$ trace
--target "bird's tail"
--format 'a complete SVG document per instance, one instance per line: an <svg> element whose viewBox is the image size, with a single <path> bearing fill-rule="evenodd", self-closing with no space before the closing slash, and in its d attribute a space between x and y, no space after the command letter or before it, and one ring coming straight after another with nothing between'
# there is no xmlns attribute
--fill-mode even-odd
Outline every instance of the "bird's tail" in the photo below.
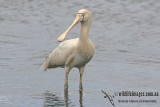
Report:
<svg viewBox="0 0 160 107"><path fill-rule="evenodd" d="M46 59L42 65L41 68L43 71L47 71L48 65L48 58L46 58Z"/></svg>

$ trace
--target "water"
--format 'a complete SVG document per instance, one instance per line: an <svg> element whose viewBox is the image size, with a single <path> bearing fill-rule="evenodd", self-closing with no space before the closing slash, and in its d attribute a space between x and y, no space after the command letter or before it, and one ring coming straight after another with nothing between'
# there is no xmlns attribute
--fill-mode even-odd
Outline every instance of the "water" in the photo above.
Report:
<svg viewBox="0 0 160 107"><path fill-rule="evenodd" d="M103 0L99 1L95 0L77 1L72 0L68 1L62 0L47 0L43 1L39 0L0 0L0 105L4 107L49 107L62 106L75 107L79 106L84 107L112 107L109 99L105 98L101 90L103 90L113 96L115 92L128 91L160 92L159 78L160 72L160 29L160 1L156 0ZM57 37L67 29L75 17L77 11L82 8L85 8L91 11L93 18L93 22L90 31L90 36L96 47L96 52L91 62L87 64L83 78L83 85L84 89L83 93L79 93L78 89L79 83L79 73L77 69L73 69L70 73L69 78L69 92L63 92L64 74L64 69L60 68L55 69L51 69L46 72L41 71L40 66L45 59L59 43L57 41ZM160 97L132 97L125 97L115 96L113 100L116 106L121 107L127 106L140 107L157 107L160 103ZM135 100L140 99L144 100L149 99L156 100L158 103L121 103L117 101L127 99L125 98ZM78 37L79 29L79 24L68 35L67 39Z"/></svg>

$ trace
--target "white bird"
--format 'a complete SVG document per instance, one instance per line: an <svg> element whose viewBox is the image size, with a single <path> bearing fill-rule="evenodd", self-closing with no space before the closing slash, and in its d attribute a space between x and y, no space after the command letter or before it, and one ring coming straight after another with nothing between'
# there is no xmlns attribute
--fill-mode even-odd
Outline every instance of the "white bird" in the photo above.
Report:
<svg viewBox="0 0 160 107"><path fill-rule="evenodd" d="M52 52L42 65L42 69L46 72L47 68L52 68L61 67L65 68L65 76L64 89L67 90L68 90L68 77L70 70L74 67L78 68L80 73L80 77L79 90L81 91L83 90L82 85L82 78L85 66L91 59L93 57L95 50L94 44L92 42L89 38L88 36L89 30L92 20L92 16L90 12L86 9L83 9L79 10L76 16L76 17L71 25L57 40L63 43L60 43L56 49ZM80 30L80 34L79 38L72 39L62 42L66 37L67 33L79 22L81 22Z"/></svg>

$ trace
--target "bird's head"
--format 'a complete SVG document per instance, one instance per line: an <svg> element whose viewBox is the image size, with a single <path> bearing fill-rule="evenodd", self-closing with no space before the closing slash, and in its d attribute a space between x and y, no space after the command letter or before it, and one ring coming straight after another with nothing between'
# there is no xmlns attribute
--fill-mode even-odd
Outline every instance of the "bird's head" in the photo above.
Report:
<svg viewBox="0 0 160 107"><path fill-rule="evenodd" d="M62 42L66 37L66 36L71 29L77 24L80 22L83 23L87 22L92 20L92 17L90 12L86 9L83 9L79 10L76 16L76 17L71 25L63 34L59 36L57 40L59 41L57 42Z"/></svg>

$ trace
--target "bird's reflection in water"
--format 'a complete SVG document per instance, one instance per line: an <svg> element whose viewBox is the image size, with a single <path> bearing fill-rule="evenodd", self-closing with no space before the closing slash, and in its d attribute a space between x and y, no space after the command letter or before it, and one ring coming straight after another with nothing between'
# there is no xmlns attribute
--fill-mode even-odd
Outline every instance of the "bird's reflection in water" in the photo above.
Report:
<svg viewBox="0 0 160 107"><path fill-rule="evenodd" d="M44 95L45 95L45 100L43 106L44 107L72 107L77 106L72 104L72 103L68 98L68 91L64 91L64 99L60 97L57 96L56 93L54 94L47 91ZM79 94L79 103L80 107L84 107L83 104L83 92L80 91ZM74 98L73 100L75 100Z"/></svg>
<svg viewBox="0 0 160 107"><path fill-rule="evenodd" d="M84 107L83 104L83 91L79 91L79 99L80 107Z"/></svg>
<svg viewBox="0 0 160 107"><path fill-rule="evenodd" d="M65 91L64 92L64 96L65 102L65 106L68 107L69 104L68 99L68 90L67 90Z"/></svg>
<svg viewBox="0 0 160 107"><path fill-rule="evenodd" d="M64 92L65 105L66 107L70 107L71 104L70 103L68 100L68 91L67 90L65 91ZM83 104L83 92L81 91L79 91L79 103L80 107L84 107ZM72 106L73 106L73 105L72 104Z"/></svg>
<svg viewBox="0 0 160 107"><path fill-rule="evenodd" d="M56 95L56 94L51 93L47 91L48 92L44 93L45 99L43 106L44 107L64 107L65 105L64 100Z"/></svg>

